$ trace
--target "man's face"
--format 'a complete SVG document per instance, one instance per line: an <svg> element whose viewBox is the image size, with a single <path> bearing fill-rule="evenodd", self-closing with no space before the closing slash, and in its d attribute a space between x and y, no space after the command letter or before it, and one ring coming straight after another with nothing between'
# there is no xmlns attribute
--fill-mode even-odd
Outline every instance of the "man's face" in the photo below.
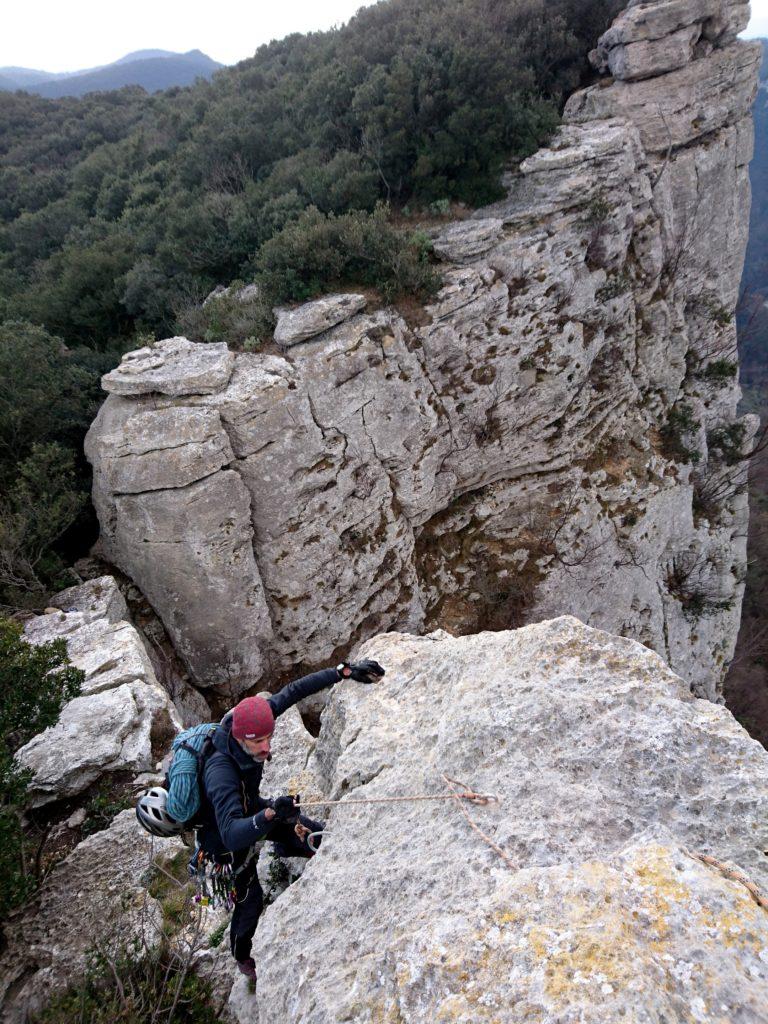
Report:
<svg viewBox="0 0 768 1024"><path fill-rule="evenodd" d="M255 761L266 761L270 753L272 733L261 737L251 738L246 738L240 741L243 748Z"/></svg>

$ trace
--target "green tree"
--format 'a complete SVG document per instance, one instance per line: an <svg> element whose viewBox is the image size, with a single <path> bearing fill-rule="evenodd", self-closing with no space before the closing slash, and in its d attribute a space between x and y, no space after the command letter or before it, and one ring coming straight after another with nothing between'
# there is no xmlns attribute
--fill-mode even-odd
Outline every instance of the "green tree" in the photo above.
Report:
<svg viewBox="0 0 768 1024"><path fill-rule="evenodd" d="M34 736L57 721L63 704L79 694L85 674L69 664L64 639L34 647L23 640L21 626L0 618L0 734L3 738L0 744L0 918L25 901L33 890L37 881L28 856L27 843L22 826L22 817L30 775L14 761L14 754Z"/></svg>

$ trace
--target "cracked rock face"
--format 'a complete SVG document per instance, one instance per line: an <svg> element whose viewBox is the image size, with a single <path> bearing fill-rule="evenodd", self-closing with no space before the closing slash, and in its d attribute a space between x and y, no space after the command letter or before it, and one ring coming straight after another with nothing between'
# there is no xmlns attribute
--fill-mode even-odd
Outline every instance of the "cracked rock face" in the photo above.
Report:
<svg viewBox="0 0 768 1024"><path fill-rule="evenodd" d="M154 768L153 745L182 727L180 717L166 691L159 684L139 634L127 620L126 604L112 577L102 577L56 595L56 604L63 610L32 618L25 626L25 640L36 645L60 638L65 639L70 662L85 673L81 694L63 706L58 722L35 737L18 751L17 760L34 773L29 789L31 807L79 794L107 773L127 771L144 772Z"/></svg>
<svg viewBox="0 0 768 1024"><path fill-rule="evenodd" d="M311 764L330 800L445 792L442 772L500 800L496 805L466 807L476 824L509 858L507 862L488 846L450 801L333 807L327 821L328 837L301 877L265 912L256 935L259 1024L283 1022L471 1021L592 1022L645 1019L686 1022L759 1021L768 1002L768 916L744 883L699 859L700 854L728 863L764 890L768 877L765 854L768 831L763 811L768 794L768 755L722 707L695 699L659 657L636 642L604 634L566 617L512 631L457 638L438 632L427 636L381 635L363 645L361 654L384 663L388 675L376 688L348 684L334 689Z"/></svg>
<svg viewBox="0 0 768 1024"><path fill-rule="evenodd" d="M702 696L717 700L737 634L746 560L746 501L743 464L725 459L710 442L725 430L740 433L746 450L756 421L739 417L734 316L747 236L752 125L749 109L756 87L759 45L735 41L746 5L719 0L660 0L628 6L600 41L592 60L612 76L570 98L563 126L553 140L506 177L506 199L440 231L434 249L443 261L443 286L413 329L392 309L362 312L363 296L331 296L280 314L281 355L237 354L175 338L130 355L104 382L110 394L88 436L103 555L134 579L159 614L197 685L235 694L294 666L324 664L376 630L445 628L458 634L508 627L566 612L596 626L637 638L662 656Z"/></svg>

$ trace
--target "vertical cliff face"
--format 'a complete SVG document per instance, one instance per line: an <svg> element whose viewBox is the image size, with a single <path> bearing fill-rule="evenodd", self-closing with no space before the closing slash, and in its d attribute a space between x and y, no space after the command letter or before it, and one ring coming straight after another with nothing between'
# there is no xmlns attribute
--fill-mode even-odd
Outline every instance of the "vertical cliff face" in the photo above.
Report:
<svg viewBox="0 0 768 1024"><path fill-rule="evenodd" d="M742 456L755 425L737 416L734 308L747 236L752 129L749 108L756 86L760 47L735 40L748 17L748 5L716 0L661 0L627 7L591 54L601 80L571 98L556 139L508 175L507 199L443 230L433 241L444 266L444 286L415 329L391 309L365 312L362 296L331 297L279 316L279 355L242 355L176 338L131 355L103 382L110 394L88 436L104 553L133 578L153 603L198 683L237 692L255 684L266 670L323 661L370 632L393 628L420 631L440 626L460 634L570 613L595 626L637 638L660 653L701 694L716 699L735 642L744 577L747 511Z"/></svg>

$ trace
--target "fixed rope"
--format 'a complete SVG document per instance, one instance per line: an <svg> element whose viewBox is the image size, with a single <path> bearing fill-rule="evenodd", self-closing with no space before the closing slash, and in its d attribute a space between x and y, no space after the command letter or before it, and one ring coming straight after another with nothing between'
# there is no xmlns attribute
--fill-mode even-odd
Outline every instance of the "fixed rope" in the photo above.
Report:
<svg viewBox="0 0 768 1024"><path fill-rule="evenodd" d="M321 806L350 806L370 804L389 804L393 803L450 800L456 804L472 828L489 847L514 871L518 870L518 866L508 853L483 832L466 810L466 802L481 806L500 802L497 795L478 793L461 781L442 774L442 778L451 792L446 794L420 795L405 795L394 797L307 801L295 802L297 808L302 808ZM306 837L311 849L315 849L314 840L323 833L311 833Z"/></svg>

